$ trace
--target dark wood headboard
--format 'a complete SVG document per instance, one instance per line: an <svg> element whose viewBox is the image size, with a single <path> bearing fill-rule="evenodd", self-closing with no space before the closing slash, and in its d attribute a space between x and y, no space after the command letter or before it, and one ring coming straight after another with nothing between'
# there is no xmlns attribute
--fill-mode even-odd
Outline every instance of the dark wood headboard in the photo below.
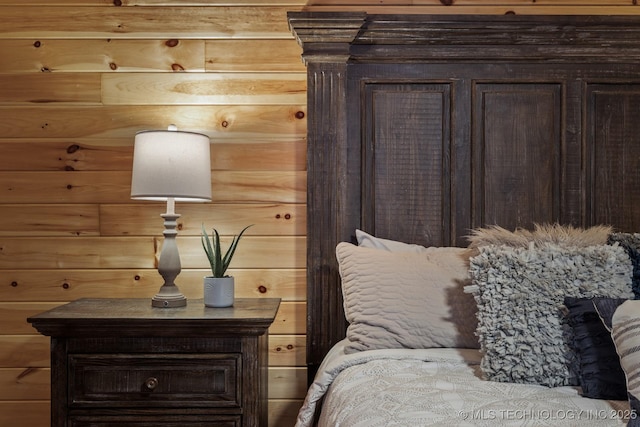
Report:
<svg viewBox="0 0 640 427"><path fill-rule="evenodd" d="M324 13L302 12L288 14L290 26L302 47L308 74L308 280L307 359L311 376L332 344L344 337L346 326L334 247L339 241L353 241L356 227L381 237L427 245L467 245L465 237L473 227L497 224L507 228L555 222L577 226L611 224L619 231L640 231L640 16L585 16L369 15L365 13Z"/></svg>

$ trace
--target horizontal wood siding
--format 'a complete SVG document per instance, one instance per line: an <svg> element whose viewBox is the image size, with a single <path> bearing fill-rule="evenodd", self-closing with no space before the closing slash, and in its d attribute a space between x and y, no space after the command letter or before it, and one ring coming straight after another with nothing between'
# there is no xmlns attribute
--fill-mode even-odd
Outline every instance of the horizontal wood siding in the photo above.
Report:
<svg viewBox="0 0 640 427"><path fill-rule="evenodd" d="M162 204L134 201L129 198L133 137L138 130L166 128L171 122L181 129L205 133L212 138L212 204L177 204L180 215L178 242L184 269L177 281L192 304L202 297L201 279L208 269L198 239L201 225L218 228L226 242L246 224L255 224L242 241L232 267L239 297L280 297L284 301L270 332L269 404L270 426L292 426L305 394L306 296L306 70L300 58L301 51L288 28L285 12L298 10L345 10L387 13L544 14L640 14L634 0L384 0L57 0L0 0L0 58L0 210L0 426L49 426L49 341L26 323L26 317L79 297L152 297L161 283L155 268L162 243Z"/></svg>

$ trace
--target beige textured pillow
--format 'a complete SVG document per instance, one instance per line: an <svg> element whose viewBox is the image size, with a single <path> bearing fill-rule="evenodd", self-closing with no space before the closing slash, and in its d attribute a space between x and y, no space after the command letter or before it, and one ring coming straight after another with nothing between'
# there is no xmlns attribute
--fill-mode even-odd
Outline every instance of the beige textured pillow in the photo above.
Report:
<svg viewBox="0 0 640 427"><path fill-rule="evenodd" d="M382 250L386 250L392 252L423 252L427 250L427 248L421 245L413 244L392 240L380 238L367 233L359 229L356 229L356 235L358 246L365 247L374 248Z"/></svg>
<svg viewBox="0 0 640 427"><path fill-rule="evenodd" d="M348 321L347 337L350 341L345 352L350 353L366 350L394 348L429 348L438 347L461 348L479 348L475 332L477 324L475 301L471 295L464 293L463 288L470 283L468 269L469 259L475 252L465 248L446 247L442 248L431 247L420 253L383 251L365 247L359 247L349 243L339 243L336 250L342 281L345 314Z"/></svg>

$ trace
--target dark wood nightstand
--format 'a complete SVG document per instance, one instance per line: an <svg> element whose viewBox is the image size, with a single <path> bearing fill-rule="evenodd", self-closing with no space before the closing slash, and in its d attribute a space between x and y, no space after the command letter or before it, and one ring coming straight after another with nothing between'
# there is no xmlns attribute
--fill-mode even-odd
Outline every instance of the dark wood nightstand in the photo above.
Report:
<svg viewBox="0 0 640 427"><path fill-rule="evenodd" d="M200 300L191 300L186 307L165 309L151 307L149 299L81 299L26 319L41 333L51 337L51 427L105 427L113 425L143 427L179 427L217 426L250 427L267 426L267 407L268 329L274 319L280 303L280 299L236 299L233 308L207 308Z"/></svg>

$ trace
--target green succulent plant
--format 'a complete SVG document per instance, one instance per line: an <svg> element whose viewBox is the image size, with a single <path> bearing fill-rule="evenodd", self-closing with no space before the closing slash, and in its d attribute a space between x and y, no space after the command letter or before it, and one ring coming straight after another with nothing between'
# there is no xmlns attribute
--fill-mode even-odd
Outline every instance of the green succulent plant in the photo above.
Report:
<svg viewBox="0 0 640 427"><path fill-rule="evenodd" d="M244 228L238 235L233 237L232 242L223 257L220 241L220 237L218 231L214 228L209 238L203 223L202 228L201 242L211 268L212 277L217 278L226 277L226 271L232 259L238 244L243 234L251 225Z"/></svg>

